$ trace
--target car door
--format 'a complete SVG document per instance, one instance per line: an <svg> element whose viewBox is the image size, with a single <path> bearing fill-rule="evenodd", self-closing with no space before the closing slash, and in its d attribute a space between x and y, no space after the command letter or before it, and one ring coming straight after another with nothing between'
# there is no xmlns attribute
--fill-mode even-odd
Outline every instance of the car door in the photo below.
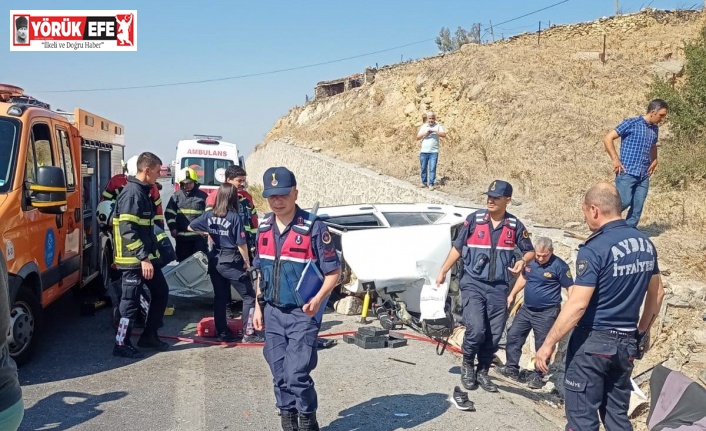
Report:
<svg viewBox="0 0 706 431"><path fill-rule="evenodd" d="M23 214L27 228L26 246L34 258L39 269L42 283L42 304L46 305L61 295L64 290L68 288L63 282L60 261L63 254L65 230L64 225L64 214L55 215L43 213L23 202ZM59 166L58 149L50 126L51 122L48 118L36 117L31 127L25 164L25 183L29 185L36 182L37 169L41 166Z"/></svg>
<svg viewBox="0 0 706 431"><path fill-rule="evenodd" d="M61 267L62 277L66 286L70 287L79 282L81 275L80 271L82 250L81 235L83 221L81 215L81 195L76 182L77 175L75 170L77 165L77 155L72 154L70 136L66 127L62 125L55 125L55 133L58 161L60 167L64 170L67 189L67 210L63 215L63 225L58 228L60 232L59 238L63 238L63 254L58 255L58 263Z"/></svg>

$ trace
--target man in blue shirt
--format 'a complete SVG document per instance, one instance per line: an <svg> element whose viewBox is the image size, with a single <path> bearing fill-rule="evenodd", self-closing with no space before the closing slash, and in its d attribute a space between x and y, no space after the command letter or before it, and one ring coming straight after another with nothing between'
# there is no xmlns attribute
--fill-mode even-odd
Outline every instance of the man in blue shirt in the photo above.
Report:
<svg viewBox="0 0 706 431"><path fill-rule="evenodd" d="M540 237L535 240L535 260L527 265L515 284L507 300L508 310L512 305L517 294L524 289L524 302L508 330L506 346L506 364L495 368L499 373L515 380L521 381L519 362L521 357L522 349L530 330L534 330L535 346L537 350L541 347L548 333L559 314L562 299L561 294L561 288L567 289L573 285L573 281L569 267L565 261L553 254L553 244L550 238ZM542 372L536 372L528 379L528 387L532 389L539 389L544 386L543 376Z"/></svg>
<svg viewBox="0 0 706 431"><path fill-rule="evenodd" d="M330 233L324 223L299 207L296 203L298 193L295 175L285 167L273 167L266 171L263 178L263 197L267 198L272 213L265 216L258 228L257 241L257 254L252 265L260 271L257 289L257 299L254 317L255 330L265 330L265 344L263 352L273 376L276 405L280 412L282 429L286 431L319 431L316 415L318 405L317 394L310 373L317 365L317 336L322 321L316 317L320 307L326 307L325 301L338 282L341 271L341 264ZM324 279L317 293L309 299L302 298L296 289L308 263L314 264Z"/></svg>
<svg viewBox="0 0 706 431"><path fill-rule="evenodd" d="M599 416L607 431L633 429L627 414L632 387L631 380L634 359L639 359L646 349L640 352L641 341L648 340L647 332L658 314L664 294L658 265L657 252L652 242L643 234L630 226L621 218L620 197L615 187L608 183L599 183L587 191L582 207L586 222L592 233L579 250L576 263L576 279L568 300L537 354L535 364L539 371L547 373L549 360L556 344L573 329L568 345L564 383L567 430L599 431ZM640 317L640 310L644 298L644 309Z"/></svg>
<svg viewBox="0 0 706 431"><path fill-rule="evenodd" d="M511 277L519 275L534 258L534 249L525 226L514 216L506 211L512 197L512 186L505 181L497 180L490 184L487 193L487 210L479 210L469 215L453 244L436 280L437 285L444 283L447 273L459 258L463 259L463 274L460 281L463 319L466 329L462 346L463 356L461 382L466 389L475 390L479 385L486 391L497 392L498 388L489 378L488 373L504 329L507 315L507 299ZM515 246L524 254L518 261L514 255ZM474 368L477 355L478 367Z"/></svg>
<svg viewBox="0 0 706 431"><path fill-rule="evenodd" d="M604 137L604 146L612 161L613 172L616 174L615 183L621 198L621 212L630 207L626 219L629 226L637 227L648 192L650 178L657 166L657 146L659 129L658 124L662 122L667 115L669 108L666 102L660 99L654 99L648 105L646 115L626 119ZM620 157L615 151L614 140L621 138Z"/></svg>

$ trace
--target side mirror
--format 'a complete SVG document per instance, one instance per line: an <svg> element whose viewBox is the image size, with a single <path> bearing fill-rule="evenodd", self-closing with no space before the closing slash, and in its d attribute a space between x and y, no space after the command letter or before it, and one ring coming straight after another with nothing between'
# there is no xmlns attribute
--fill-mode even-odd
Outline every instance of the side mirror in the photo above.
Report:
<svg viewBox="0 0 706 431"><path fill-rule="evenodd" d="M30 206L39 210L40 212L50 214L61 214L65 212L67 208L67 192L64 172L61 168L52 166L42 166L37 169L37 179L36 183L30 183L29 187L30 195Z"/></svg>

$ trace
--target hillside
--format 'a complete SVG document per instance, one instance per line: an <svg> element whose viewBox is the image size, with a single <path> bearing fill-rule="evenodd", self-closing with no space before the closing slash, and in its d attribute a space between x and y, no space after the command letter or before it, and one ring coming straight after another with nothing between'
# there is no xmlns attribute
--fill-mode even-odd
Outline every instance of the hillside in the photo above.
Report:
<svg viewBox="0 0 706 431"><path fill-rule="evenodd" d="M427 109L435 110L439 122L449 130L448 138L442 140L438 170L442 191L482 202L481 193L493 178L507 179L515 186L515 198L535 221L559 227L571 222L581 222L580 201L584 190L598 180L613 180L609 161L601 142L603 135L625 118L643 113L648 100L646 95L657 61L683 59L683 42L695 36L706 20L704 13L689 11L668 12L648 9L639 13L606 18L593 22L553 27L542 32L539 41L536 33L484 45L465 45L458 52L377 69L373 82L293 109L276 123L261 146L274 139L288 138L293 142L416 184L419 180L417 130ZM691 185L684 190L661 189L653 183L640 225L653 235L669 267L684 273L706 275L701 241L693 241L695 232L703 232L706 219L702 185ZM605 64L598 60L605 36L606 44ZM668 123L660 130L663 137L669 133Z"/></svg>

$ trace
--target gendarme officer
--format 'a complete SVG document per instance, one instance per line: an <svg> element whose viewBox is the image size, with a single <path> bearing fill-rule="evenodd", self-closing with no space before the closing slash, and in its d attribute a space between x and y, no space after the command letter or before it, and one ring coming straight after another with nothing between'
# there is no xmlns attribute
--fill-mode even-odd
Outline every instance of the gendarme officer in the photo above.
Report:
<svg viewBox="0 0 706 431"><path fill-rule="evenodd" d="M607 431L633 430L627 414L632 387L631 380L634 359L642 357L638 346L658 314L664 294L658 266L657 252L653 244L643 233L627 225L621 217L621 199L615 187L608 183L599 183L586 193L582 207L587 225L593 233L579 249L576 264L576 280L568 300L537 354L535 365L542 372L546 372L555 344L573 328L567 351L564 387L566 396L565 403L567 430L599 431L599 416ZM639 311L644 298L645 302L641 319Z"/></svg>
<svg viewBox="0 0 706 431"><path fill-rule="evenodd" d="M259 226L257 238L257 255L252 265L261 272L257 289L258 298L254 318L255 330L265 330L264 356L272 371L276 404L280 411L282 430L319 431L316 413L318 406L317 396L310 373L317 366L317 336L321 323L315 316L337 283L341 272L341 264L328 229L324 224L309 213L300 209L296 203L298 193L295 175L285 167L272 167L265 172L263 197L267 198L272 213L267 215ZM323 284L317 294L305 303L295 291L307 263L312 261L324 278Z"/></svg>
<svg viewBox="0 0 706 431"><path fill-rule="evenodd" d="M462 349L463 357L461 381L465 389L474 390L479 386L488 391L497 392L497 386L490 380L488 373L504 329L507 315L506 304L511 276L520 274L528 263L534 259L534 250L526 228L516 217L506 211L507 205L511 202L512 186L505 181L495 180L489 187L487 193L487 210L479 210L469 215L460 231L436 280L438 286L445 281L446 274L459 258L463 258L464 271L460 281L464 324L466 328ZM516 246L524 253L522 259L515 261L514 250ZM478 367L473 366L477 355Z"/></svg>

